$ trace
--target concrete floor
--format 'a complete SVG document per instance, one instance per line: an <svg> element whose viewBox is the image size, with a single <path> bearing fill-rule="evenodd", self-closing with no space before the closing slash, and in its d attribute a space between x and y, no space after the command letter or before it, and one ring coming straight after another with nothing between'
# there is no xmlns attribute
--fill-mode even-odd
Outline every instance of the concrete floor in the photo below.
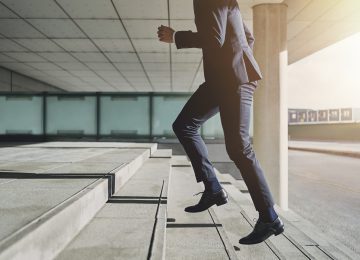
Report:
<svg viewBox="0 0 360 260"><path fill-rule="evenodd" d="M291 209L313 223L327 235L332 238L340 241L355 252L360 255L360 239L359 235L360 231L360 225L359 221L360 213L360 159L316 153L296 151L289 151L289 205Z"/></svg>

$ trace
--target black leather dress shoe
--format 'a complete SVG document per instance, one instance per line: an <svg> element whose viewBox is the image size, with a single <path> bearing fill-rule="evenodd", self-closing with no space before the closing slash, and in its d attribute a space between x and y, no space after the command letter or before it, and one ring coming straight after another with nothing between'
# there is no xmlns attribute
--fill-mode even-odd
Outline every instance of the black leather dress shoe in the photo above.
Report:
<svg viewBox="0 0 360 260"><path fill-rule="evenodd" d="M279 217L272 222L263 222L258 219L257 223L256 223L253 231L247 236L240 239L239 242L241 244L255 244L260 243L267 239L269 237L274 234L276 236L280 234L284 231L284 225L281 219Z"/></svg>
<svg viewBox="0 0 360 260"><path fill-rule="evenodd" d="M221 188L220 192L212 193L208 191L201 192L199 193L204 193L203 194L198 204L191 206L185 208L185 211L188 212L192 213L204 211L210 207L215 204L218 206L225 204L228 202L228 196L225 190Z"/></svg>

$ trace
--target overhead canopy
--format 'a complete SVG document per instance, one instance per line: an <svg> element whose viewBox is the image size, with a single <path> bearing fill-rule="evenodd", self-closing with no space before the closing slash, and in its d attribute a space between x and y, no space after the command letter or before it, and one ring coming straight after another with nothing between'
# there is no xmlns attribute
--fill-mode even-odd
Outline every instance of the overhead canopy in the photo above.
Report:
<svg viewBox="0 0 360 260"><path fill-rule="evenodd" d="M177 30L195 30L192 0L40 0L0 0L0 66L13 70L70 91L194 91L203 80L201 51L197 49L177 50L175 46L171 46L158 41L156 32L159 25L169 25ZM289 62L293 63L323 48L360 31L360 0L284 0L288 7L288 40ZM252 0L240 0L239 3L246 23L251 27L252 23Z"/></svg>

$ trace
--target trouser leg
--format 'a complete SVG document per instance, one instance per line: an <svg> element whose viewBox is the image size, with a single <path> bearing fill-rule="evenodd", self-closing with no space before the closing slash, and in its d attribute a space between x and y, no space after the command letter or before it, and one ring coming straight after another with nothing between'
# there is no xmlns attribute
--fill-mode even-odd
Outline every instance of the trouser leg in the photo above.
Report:
<svg viewBox="0 0 360 260"><path fill-rule="evenodd" d="M225 143L227 152L230 158L236 165L239 170L248 189L255 207L260 212L274 205L273 198L267 183L262 169L257 159L250 140L249 130L250 122L251 109L253 98L253 94L256 86L249 83L239 86L232 91L229 91L220 98L219 107L221 121L224 131Z"/></svg>
<svg viewBox="0 0 360 260"><path fill-rule="evenodd" d="M204 83L193 93L175 120L172 125L174 131L190 160L195 173L196 181L199 182L216 176L212 165L208 158L208 151L204 142L198 131L201 125L208 119L215 115L219 110L218 104L205 83Z"/></svg>

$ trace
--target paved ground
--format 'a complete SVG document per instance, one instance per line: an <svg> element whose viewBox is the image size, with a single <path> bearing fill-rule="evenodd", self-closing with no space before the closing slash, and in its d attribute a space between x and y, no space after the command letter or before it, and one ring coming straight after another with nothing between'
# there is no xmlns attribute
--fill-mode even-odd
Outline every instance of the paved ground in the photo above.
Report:
<svg viewBox="0 0 360 260"><path fill-rule="evenodd" d="M340 155L353 157L358 158L360 158L360 142L329 142L301 141L289 141L289 149L292 150L297 150L315 152L320 152L330 154Z"/></svg>
<svg viewBox="0 0 360 260"><path fill-rule="evenodd" d="M308 148L325 149L343 151L345 151L360 152L360 142L343 142L345 141L339 142L331 142L311 141L289 141L289 147L301 147Z"/></svg>
<svg viewBox="0 0 360 260"><path fill-rule="evenodd" d="M300 151L289 151L289 205L291 209L316 225L326 234L341 241L355 252L360 254L360 239L359 235L360 231L360 224L359 220L360 214L360 159L347 157Z"/></svg>

